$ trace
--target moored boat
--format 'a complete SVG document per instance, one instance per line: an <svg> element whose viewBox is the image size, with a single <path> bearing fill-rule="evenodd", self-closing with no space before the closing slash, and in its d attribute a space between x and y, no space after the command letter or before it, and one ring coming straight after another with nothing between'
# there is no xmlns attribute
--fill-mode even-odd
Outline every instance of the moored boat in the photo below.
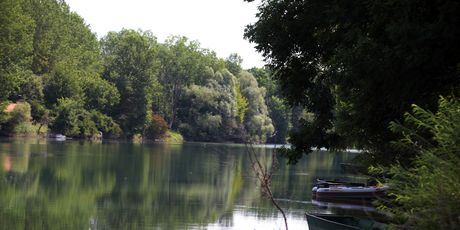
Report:
<svg viewBox="0 0 460 230"><path fill-rule="evenodd" d="M367 213L374 212L378 212L378 210L374 207L370 201L366 200L359 200L355 199L351 200L347 199L339 200L341 199L325 199L327 200L319 199L313 199L311 201L314 206L320 209L333 209L335 208L343 210L359 210L363 211Z"/></svg>
<svg viewBox="0 0 460 230"><path fill-rule="evenodd" d="M369 186L350 187L346 186L333 186L328 188L317 188L315 194L316 198L326 198L330 197L339 198L354 198L367 199L380 197L385 194L385 187Z"/></svg>
<svg viewBox="0 0 460 230"><path fill-rule="evenodd" d="M50 134L49 133L48 138L53 139L57 141L66 141L64 140L68 139L65 135L61 134Z"/></svg>
<svg viewBox="0 0 460 230"><path fill-rule="evenodd" d="M317 180L312 190L313 197L317 199L333 198L352 199L370 199L380 197L385 195L386 186L364 186L364 184L349 183L333 181Z"/></svg>
<svg viewBox="0 0 460 230"><path fill-rule="evenodd" d="M61 134L56 134L55 137L56 140L59 141L65 141L66 140L66 136Z"/></svg>
<svg viewBox="0 0 460 230"><path fill-rule="evenodd" d="M64 141L68 138L64 135L60 134L56 134L54 137L56 141Z"/></svg>

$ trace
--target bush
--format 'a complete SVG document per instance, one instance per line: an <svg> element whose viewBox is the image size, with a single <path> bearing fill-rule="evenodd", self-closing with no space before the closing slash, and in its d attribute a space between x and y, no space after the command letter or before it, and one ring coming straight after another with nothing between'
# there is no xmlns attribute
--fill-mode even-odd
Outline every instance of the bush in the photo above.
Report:
<svg viewBox="0 0 460 230"><path fill-rule="evenodd" d="M34 125L30 122L25 122L17 125L14 129L13 133L16 135L22 136L25 135L25 136L38 134L39 125Z"/></svg>
<svg viewBox="0 0 460 230"><path fill-rule="evenodd" d="M13 111L11 112L9 122L16 124L22 123L24 122L28 122L32 119L31 114L31 105L26 102L20 102L22 103L17 103L17 104Z"/></svg>
<svg viewBox="0 0 460 230"><path fill-rule="evenodd" d="M47 118L49 114L49 112L44 105L43 105L38 101L32 101L30 102L31 108L31 112L32 118L35 123L42 123L42 121L46 120L47 122ZM47 123L46 121L45 123Z"/></svg>
<svg viewBox="0 0 460 230"><path fill-rule="evenodd" d="M92 117L91 119L95 122L96 126L102 133L104 138L117 138L121 136L122 132L122 131L118 124L110 117L97 111L93 110L92 112L91 110Z"/></svg>
<svg viewBox="0 0 460 230"><path fill-rule="evenodd" d="M20 102L22 103L17 103L13 111L10 112L5 115L4 123L2 125L2 133L5 135L10 135L15 134L16 127L24 123L30 123L31 119L32 119L31 114L31 107L28 103L24 102Z"/></svg>
<svg viewBox="0 0 460 230"><path fill-rule="evenodd" d="M184 140L183 136L179 133L171 131L167 131L165 135L164 142L170 143L179 144L184 142Z"/></svg>
<svg viewBox="0 0 460 230"><path fill-rule="evenodd" d="M100 131L105 136L113 138L119 137L121 133L120 127L111 118L106 115L94 110L92 111L88 111L84 109L82 104L78 101L66 98L59 99L54 111L55 113L53 121L50 127L53 132L57 133L61 133L67 136L89 138L93 138L100 135Z"/></svg>
<svg viewBox="0 0 460 230"><path fill-rule="evenodd" d="M404 228L415 229L460 229L460 192L459 188L460 182L460 148L460 101L440 98L438 112L433 113L414 105L412 114L405 114L405 126L393 123L391 125L392 130L401 133L403 137L399 144L413 149L418 155L410 168L405 168L400 165L393 166L390 171L392 177L388 182L391 188L390 193L394 198L396 205L384 207L384 209L394 214ZM422 138L421 132L425 135L428 131L432 138Z"/></svg>
<svg viewBox="0 0 460 230"><path fill-rule="evenodd" d="M155 140L156 139L161 138L164 136L168 129L168 127L167 123L162 116L154 114L150 122L146 127L144 131L144 135L147 139L151 139Z"/></svg>
<svg viewBox="0 0 460 230"><path fill-rule="evenodd" d="M61 133L67 136L80 136L81 132L80 127L80 120L84 119L85 115L85 111L80 104L76 101L71 99L66 98L58 99L57 105L54 109L53 120L50 126L51 130L56 133Z"/></svg>

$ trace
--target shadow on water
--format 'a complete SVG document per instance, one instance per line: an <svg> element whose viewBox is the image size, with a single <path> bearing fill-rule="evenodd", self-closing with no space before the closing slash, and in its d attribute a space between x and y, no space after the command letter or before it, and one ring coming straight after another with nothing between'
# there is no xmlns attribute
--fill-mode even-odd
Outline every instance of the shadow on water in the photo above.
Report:
<svg viewBox="0 0 460 230"><path fill-rule="evenodd" d="M251 170L250 162L242 145L231 145L198 143L178 145L154 144L138 144L118 142L96 143L74 141L58 142L39 140L19 139L15 140L0 140L0 229L185 229L283 229L283 219L267 199L262 197ZM340 173L340 163L348 161L357 153L346 153L340 154L318 151L307 156L296 165L288 166L284 160L280 159L280 167L273 179L272 186L275 196L288 214L288 222L291 229L307 228L304 212L309 209L324 212L342 212L336 207L312 204L311 197L312 182L318 177L333 179L346 179L360 182L363 178ZM270 167L272 148L262 147L255 148L259 158Z"/></svg>

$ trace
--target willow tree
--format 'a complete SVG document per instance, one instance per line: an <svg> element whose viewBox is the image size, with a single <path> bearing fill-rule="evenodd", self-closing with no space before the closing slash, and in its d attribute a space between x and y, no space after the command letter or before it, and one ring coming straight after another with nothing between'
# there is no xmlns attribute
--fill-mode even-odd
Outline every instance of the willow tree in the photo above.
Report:
<svg viewBox="0 0 460 230"><path fill-rule="evenodd" d="M186 88L193 84L205 84L206 80L203 75L207 68L211 68L216 71L223 68L223 63L217 58L215 53L206 49L201 48L197 41L191 41L187 38L182 36L172 36L167 39L165 43L161 45L158 56L161 66L160 68L159 79L163 89L162 94L157 96L159 104L157 109L168 121L170 128L176 128L176 119L179 101L183 95Z"/></svg>
<svg viewBox="0 0 460 230"><path fill-rule="evenodd" d="M240 139L238 131L237 116L237 109L236 94L235 90L237 81L236 77L226 69L214 72L210 67L203 74L207 82L203 85L192 85L186 88L184 95L180 100L178 118L179 116L179 129L184 136L190 140L209 141L221 141L235 139Z"/></svg>
<svg viewBox="0 0 460 230"><path fill-rule="evenodd" d="M271 118L269 116L268 110L267 106L265 102L265 95L266 91L264 87L259 87L257 81L253 75L246 71L242 71L239 75L239 82L241 90L241 94L246 98L247 98L248 104L247 110L244 117L244 125L247 132L249 136L251 142L260 143L265 143L268 137L272 135L274 131L274 129Z"/></svg>

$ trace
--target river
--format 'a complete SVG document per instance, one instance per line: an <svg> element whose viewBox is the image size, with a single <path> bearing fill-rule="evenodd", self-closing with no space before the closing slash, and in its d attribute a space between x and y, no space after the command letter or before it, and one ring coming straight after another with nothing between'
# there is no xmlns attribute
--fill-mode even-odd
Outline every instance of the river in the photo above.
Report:
<svg viewBox="0 0 460 230"><path fill-rule="evenodd" d="M264 229L284 229L284 224L281 215L267 199L261 195L245 146L220 144L192 143L179 145L157 144L139 144L124 142L112 142L96 143L76 141L59 142L48 140L14 139L0 140L0 229ZM309 229L303 213L308 212L336 213L343 211L343 207L338 208L328 204L312 203L311 196L312 183L316 178L364 180L358 177L341 172L339 163L348 161L358 153L332 153L324 151L316 151L305 157L295 165L287 166L285 159L280 159L280 166L273 177L272 188L275 197L282 207L286 210L290 229ZM257 146L255 152L262 163L270 167L273 148Z"/></svg>

